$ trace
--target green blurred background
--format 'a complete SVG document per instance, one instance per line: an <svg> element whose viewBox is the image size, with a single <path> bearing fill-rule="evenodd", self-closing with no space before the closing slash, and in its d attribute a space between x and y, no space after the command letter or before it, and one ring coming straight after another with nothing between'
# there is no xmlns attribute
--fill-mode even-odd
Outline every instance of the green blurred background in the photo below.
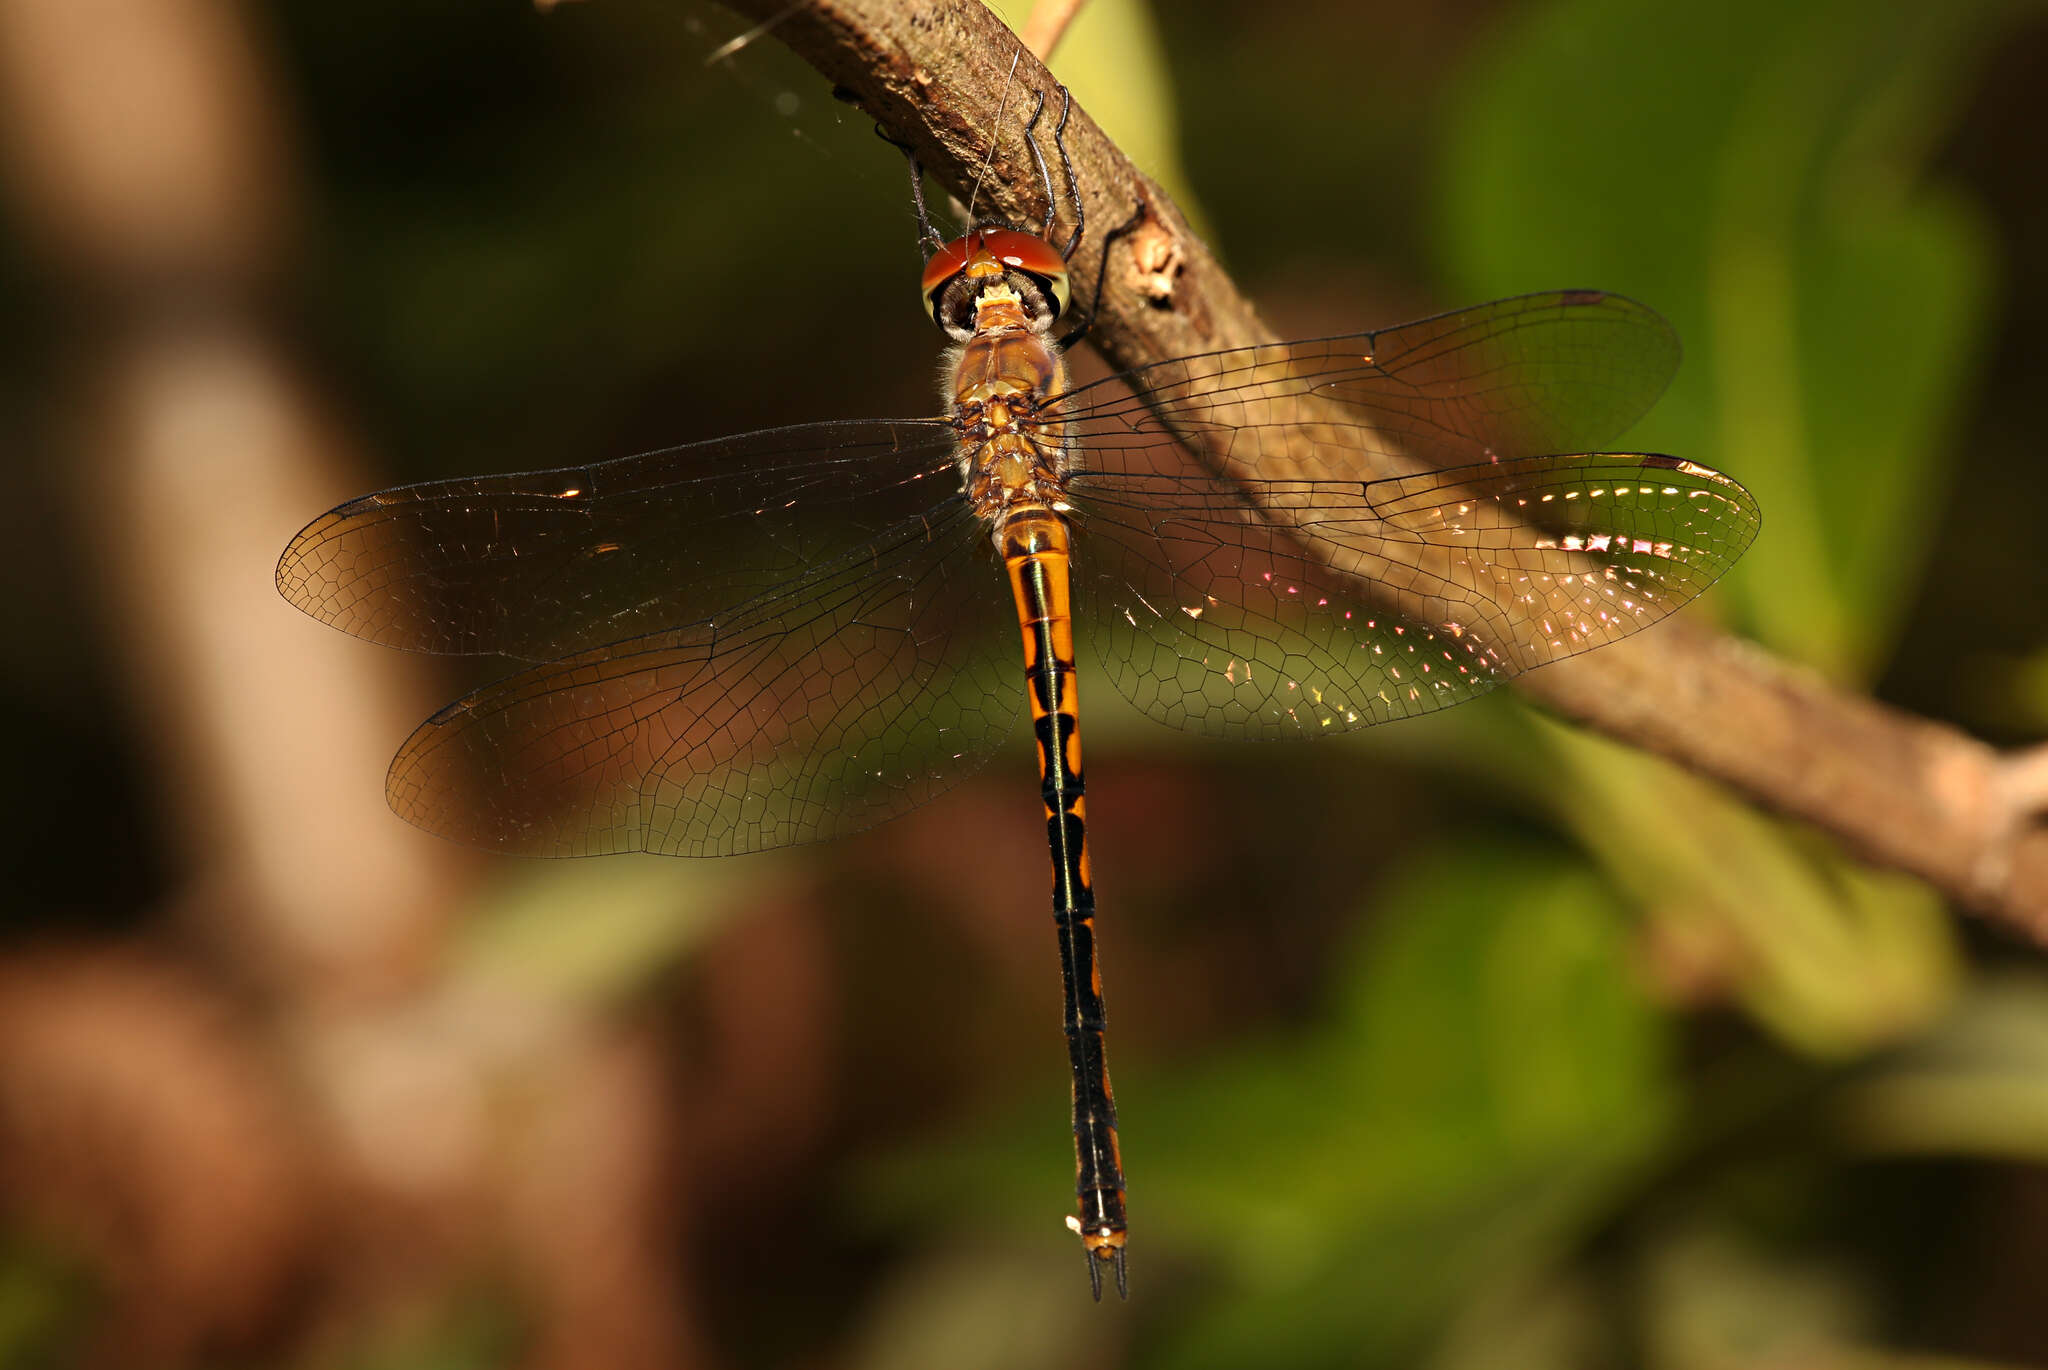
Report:
<svg viewBox="0 0 2048 1370"><path fill-rule="evenodd" d="M723 862L491 863L452 875L451 920L370 990L276 969L190 909L215 895L160 758L214 742L163 738L107 598L94 502L57 473L94 442L93 357L133 322L49 242L0 221L0 432L17 482L0 559L11 616L0 672L16 720L0 783L12 983L64 986L103 957L164 968L249 1074L300 1211L209 1310L208 1247L156 1213L262 1161L245 1151L187 1168L128 1120L117 1071L78 1085L32 1013L0 1007L1 1364L345 1365L370 1370L536 1365L1328 1367L1939 1367L2048 1365L2048 973L2038 952L1668 766L1553 722L1508 695L1326 746L1229 746L1178 736L1089 691L1091 814L1133 1226L1131 1303L1093 1306L1063 1217L1071 1165L1053 947L1027 740L940 805L848 842ZM1086 109L1175 192L1274 326L1293 336L1356 330L1528 289L1586 286L1626 292L1668 315L1688 348L1678 383L1629 441L1728 470L1759 496L1765 531L1734 574L1693 610L1832 680L2010 747L2048 731L2048 481L2035 410L2048 391L2048 7L2010 2L1888 7L1842 0L1227 3L1094 0L1052 63ZM915 243L898 156L771 41L707 62L745 23L694 4L596 0L547 11L477 0L294 0L239 15L298 190L287 264L237 296L357 445L356 487L594 459L747 428L837 416L933 413L937 339L917 309ZM576 1185L548 1206L551 1126L502 1103L532 1096L588 1119L591 1185L631 1168L630 1233L578 1235ZM367 1110L334 1106L323 1033L344 1019L403 1062L444 1061L446 1037L500 1044ZM406 1190L334 1140L344 1117L424 1153L449 1094L484 1097L448 1169ZM590 1040L630 1043L632 1086L566 1105L537 1083ZM604 1352L591 1328L630 1317L549 1270L550 1241L661 1331ZM202 1060L153 1081L181 1102L224 1089ZM120 1060L134 1037L87 1033L89 1060Z"/></svg>

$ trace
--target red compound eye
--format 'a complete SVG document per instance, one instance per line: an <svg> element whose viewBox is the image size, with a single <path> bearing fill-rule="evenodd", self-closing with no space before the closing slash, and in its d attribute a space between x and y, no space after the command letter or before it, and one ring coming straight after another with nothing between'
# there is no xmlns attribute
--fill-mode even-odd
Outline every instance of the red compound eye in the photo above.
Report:
<svg viewBox="0 0 2048 1370"><path fill-rule="evenodd" d="M978 247L980 235L976 232L948 242L935 251L925 264L920 293L928 298L943 284L964 268L973 250Z"/></svg>
<svg viewBox="0 0 2048 1370"><path fill-rule="evenodd" d="M990 228L975 230L942 246L927 260L922 279L922 293L926 298L964 269L978 255L985 252L1003 267L1020 270L1050 281L1065 281L1066 263L1055 248L1035 235L1010 229Z"/></svg>
<svg viewBox="0 0 2048 1370"><path fill-rule="evenodd" d="M1043 277L1062 275L1066 270L1066 262L1051 245L1032 234L1008 229L985 229L979 233L983 247L1005 265Z"/></svg>

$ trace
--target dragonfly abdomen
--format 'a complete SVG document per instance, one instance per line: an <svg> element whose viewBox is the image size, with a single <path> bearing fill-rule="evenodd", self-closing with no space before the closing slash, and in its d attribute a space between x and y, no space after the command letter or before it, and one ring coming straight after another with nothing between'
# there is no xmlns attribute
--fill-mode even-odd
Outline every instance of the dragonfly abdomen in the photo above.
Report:
<svg viewBox="0 0 2048 1370"><path fill-rule="evenodd" d="M1103 1264L1113 1264L1120 1292L1125 1285L1126 1208L1113 1093L1107 1072L1103 989L1095 944L1094 901L1086 840L1085 785L1078 720L1069 530L1063 518L1050 507L1035 505L1010 510L1000 523L999 538L1019 617L1053 873L1052 901L1061 954L1064 996L1063 1025L1069 1048L1073 1087L1078 1213L1069 1220L1089 1253L1091 1278L1099 1298Z"/></svg>

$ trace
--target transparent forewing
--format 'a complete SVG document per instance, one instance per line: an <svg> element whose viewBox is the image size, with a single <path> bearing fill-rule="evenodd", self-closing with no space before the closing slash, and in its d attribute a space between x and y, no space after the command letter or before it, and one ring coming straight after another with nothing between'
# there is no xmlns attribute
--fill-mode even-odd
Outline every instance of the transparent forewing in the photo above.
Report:
<svg viewBox="0 0 2048 1370"><path fill-rule="evenodd" d="M1759 525L1749 492L1718 472L1665 456L1607 454L1529 458L1375 482L1289 481L1228 483L1202 473L1085 474L1077 479L1077 593L1107 673L1135 705L1162 723L1217 735L1273 737L1328 734L1443 708L1481 693L1508 676L1609 643L1662 618L1709 587L1742 554Z"/></svg>
<svg viewBox="0 0 2048 1370"><path fill-rule="evenodd" d="M584 466L418 484L369 495L342 505L305 528L283 553L275 576L283 597L315 618L362 638L412 650L551 660L626 638L692 624L804 574L958 489L954 433L940 421L844 421L769 430Z"/></svg>
<svg viewBox="0 0 2048 1370"><path fill-rule="evenodd" d="M1048 410L1080 444L1082 466L1133 472L1163 469L1159 453L1183 437L1210 465L1269 479L1371 479L1602 447L1627 430L1661 394L1676 369L1680 349L1663 317L1627 298L1588 290L1517 297L1372 333L1252 347L1174 359L1077 389Z"/></svg>
<svg viewBox="0 0 2048 1370"><path fill-rule="evenodd" d="M923 804L979 765L1009 730L1023 696L1015 642L1002 570L963 498L959 496L770 594L709 621L643 636L526 670L475 692L420 726L392 763L386 793L394 811L424 828L469 844L508 853L567 857L633 850L696 856L748 852L855 832Z"/></svg>

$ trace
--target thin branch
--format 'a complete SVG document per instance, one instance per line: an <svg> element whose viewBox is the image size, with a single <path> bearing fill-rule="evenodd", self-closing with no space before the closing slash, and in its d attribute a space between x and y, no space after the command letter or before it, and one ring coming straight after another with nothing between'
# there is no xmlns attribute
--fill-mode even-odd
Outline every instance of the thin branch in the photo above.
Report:
<svg viewBox="0 0 2048 1370"><path fill-rule="evenodd" d="M2003 762L2004 776L2007 792L2016 814L2038 820L2048 820L2048 745L2038 745L2029 749L2008 755Z"/></svg>
<svg viewBox="0 0 2048 1370"><path fill-rule="evenodd" d="M1084 0L1038 0L1020 33L1025 46L1043 62L1049 62L1061 39L1081 8Z"/></svg>
<svg viewBox="0 0 2048 1370"><path fill-rule="evenodd" d="M1551 665L1515 679L1524 694L1593 729L1721 781L1756 803L1822 828L1865 858L1921 877L1964 906L2048 942L2048 829L1996 751L1958 731L1842 691L1813 674L1692 620L1680 618L1583 658ZM773 33L918 152L933 174L959 192L991 154L987 134L1010 72L1028 88L1052 90L1052 77L982 5L961 0L816 0L791 13L786 0L729 0L735 9L775 23ZM1142 226L1116 243L1101 315L1090 338L1112 363L1125 369L1185 354L1271 341L1274 337L1161 190L1134 167L1077 106L1066 135L1084 200L1112 223L1143 207ZM1002 140L982 193L998 212L1026 222L1040 213L1034 176L1018 140ZM1103 241L1093 234L1075 261L1075 280L1093 280Z"/></svg>

